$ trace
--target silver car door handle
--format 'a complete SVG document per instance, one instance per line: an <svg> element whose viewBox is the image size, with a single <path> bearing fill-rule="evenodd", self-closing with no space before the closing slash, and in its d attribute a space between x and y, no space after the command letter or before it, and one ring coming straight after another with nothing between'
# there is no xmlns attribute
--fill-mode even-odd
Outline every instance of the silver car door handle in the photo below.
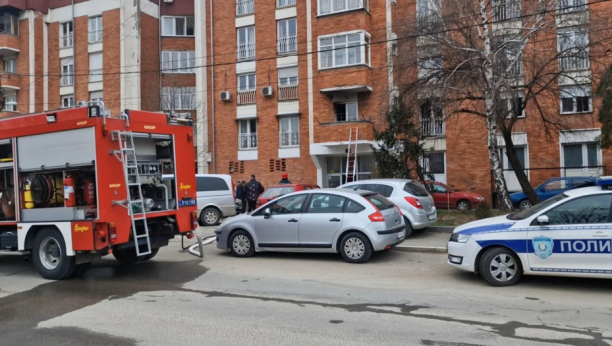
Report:
<svg viewBox="0 0 612 346"><path fill-rule="evenodd" d="M341 220L337 218L333 218L328 221L332 222L340 222Z"/></svg>
<svg viewBox="0 0 612 346"><path fill-rule="evenodd" d="M593 233L592 237L608 237L609 235L607 233L600 231Z"/></svg>
<svg viewBox="0 0 612 346"><path fill-rule="evenodd" d="M298 220L294 219L289 219L288 222L298 222Z"/></svg>

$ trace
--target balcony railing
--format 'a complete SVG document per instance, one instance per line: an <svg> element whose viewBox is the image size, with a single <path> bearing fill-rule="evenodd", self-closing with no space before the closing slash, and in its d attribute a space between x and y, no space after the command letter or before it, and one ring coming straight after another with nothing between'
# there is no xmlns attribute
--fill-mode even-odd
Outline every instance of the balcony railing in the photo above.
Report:
<svg viewBox="0 0 612 346"><path fill-rule="evenodd" d="M73 45L73 34L71 33L69 34L68 34L60 36L60 48L65 48L72 47Z"/></svg>
<svg viewBox="0 0 612 346"><path fill-rule="evenodd" d="M295 146L299 145L299 131L281 131L280 136L280 146L282 147Z"/></svg>
<svg viewBox="0 0 612 346"><path fill-rule="evenodd" d="M500 0L494 7L494 21L503 21L521 17L521 5L520 1L508 0L509 1Z"/></svg>
<svg viewBox="0 0 612 346"><path fill-rule="evenodd" d="M94 43L101 42L102 40L103 35L103 31L104 30L101 29L97 30L89 31L89 39L88 37L89 43Z"/></svg>
<svg viewBox="0 0 612 346"><path fill-rule="evenodd" d="M558 8L560 12L565 12L582 11L586 10L586 0L559 0L558 3Z"/></svg>
<svg viewBox="0 0 612 346"><path fill-rule="evenodd" d="M256 149L257 147L257 133L243 133L239 134L239 149Z"/></svg>
<svg viewBox="0 0 612 346"><path fill-rule="evenodd" d="M565 71L575 71L588 69L590 67L589 56L588 52L580 52L569 56L564 56L559 58L559 66L560 70Z"/></svg>
<svg viewBox="0 0 612 346"><path fill-rule="evenodd" d="M294 35L290 36L279 37L277 43L278 50L278 54L284 54L295 53L297 50L297 37Z"/></svg>
<svg viewBox="0 0 612 346"><path fill-rule="evenodd" d="M61 78L61 86L70 86L74 84L74 76L72 75L63 75Z"/></svg>
<svg viewBox="0 0 612 346"><path fill-rule="evenodd" d="M421 121L421 133L423 137L433 137L442 136L445 134L444 127L444 123L443 119L439 119L423 118Z"/></svg>
<svg viewBox="0 0 612 346"><path fill-rule="evenodd" d="M238 43L237 52L237 59L240 60L252 59L255 58L255 43L253 42L240 42Z"/></svg>
<svg viewBox="0 0 612 346"><path fill-rule="evenodd" d="M296 0L277 0L277 8L283 8L287 7L296 6Z"/></svg>
<svg viewBox="0 0 612 346"><path fill-rule="evenodd" d="M298 86L299 85L296 84L292 85L279 85L278 88L278 97L279 101L291 100L298 99Z"/></svg>
<svg viewBox="0 0 612 346"><path fill-rule="evenodd" d="M246 89L244 90L239 90L237 93L237 101L239 105L249 104L253 104L256 103L256 89Z"/></svg>
<svg viewBox="0 0 612 346"><path fill-rule="evenodd" d="M94 70L90 70L89 81L90 82L99 82L103 81L103 74L102 76L103 70L101 69L92 69Z"/></svg>
<svg viewBox="0 0 612 346"><path fill-rule="evenodd" d="M242 16L249 15L254 13L254 0L236 0L236 15L238 16Z"/></svg>

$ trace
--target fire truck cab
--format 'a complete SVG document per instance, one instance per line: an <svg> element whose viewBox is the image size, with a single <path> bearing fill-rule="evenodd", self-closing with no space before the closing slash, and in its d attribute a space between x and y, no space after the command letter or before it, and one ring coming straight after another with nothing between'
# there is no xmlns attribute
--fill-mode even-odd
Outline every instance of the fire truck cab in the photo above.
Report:
<svg viewBox="0 0 612 346"><path fill-rule="evenodd" d="M64 279L88 269L93 260L112 253L122 264L149 260L176 235L190 235L197 226L194 138L190 119L173 119L162 113L126 110L118 117L108 117L102 102L91 102L80 107L0 119L0 250L29 252L38 273L45 278L53 280ZM173 175L174 179L162 179L162 175Z"/></svg>

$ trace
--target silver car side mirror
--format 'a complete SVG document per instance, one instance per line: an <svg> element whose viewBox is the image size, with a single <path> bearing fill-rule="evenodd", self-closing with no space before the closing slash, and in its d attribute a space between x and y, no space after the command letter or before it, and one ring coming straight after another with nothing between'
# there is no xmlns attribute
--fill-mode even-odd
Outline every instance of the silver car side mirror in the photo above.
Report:
<svg viewBox="0 0 612 346"><path fill-rule="evenodd" d="M548 225L549 223L549 219L547 215L541 215L537 217L537 221L538 225Z"/></svg>
<svg viewBox="0 0 612 346"><path fill-rule="evenodd" d="M269 219L271 214L269 207L268 209L267 207L264 211L263 216L264 214L264 219Z"/></svg>

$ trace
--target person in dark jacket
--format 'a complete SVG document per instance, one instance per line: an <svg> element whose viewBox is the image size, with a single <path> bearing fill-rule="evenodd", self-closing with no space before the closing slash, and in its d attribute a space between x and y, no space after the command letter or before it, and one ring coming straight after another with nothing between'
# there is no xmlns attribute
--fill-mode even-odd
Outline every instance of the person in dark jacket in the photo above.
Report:
<svg viewBox="0 0 612 346"><path fill-rule="evenodd" d="M288 175L285 171L283 174L282 172L282 179L279 183L279 185L284 185L291 184L291 183L288 179Z"/></svg>
<svg viewBox="0 0 612 346"><path fill-rule="evenodd" d="M246 209L246 204L245 193L244 182L242 181L238 181L235 194L237 199L238 199L242 202L241 207L240 213L244 213Z"/></svg>
<svg viewBox="0 0 612 346"><path fill-rule="evenodd" d="M265 190L262 184L255 179L255 175L251 175L251 179L245 186L246 198L248 205L248 213L254 210L256 206L256 203L259 197Z"/></svg>

